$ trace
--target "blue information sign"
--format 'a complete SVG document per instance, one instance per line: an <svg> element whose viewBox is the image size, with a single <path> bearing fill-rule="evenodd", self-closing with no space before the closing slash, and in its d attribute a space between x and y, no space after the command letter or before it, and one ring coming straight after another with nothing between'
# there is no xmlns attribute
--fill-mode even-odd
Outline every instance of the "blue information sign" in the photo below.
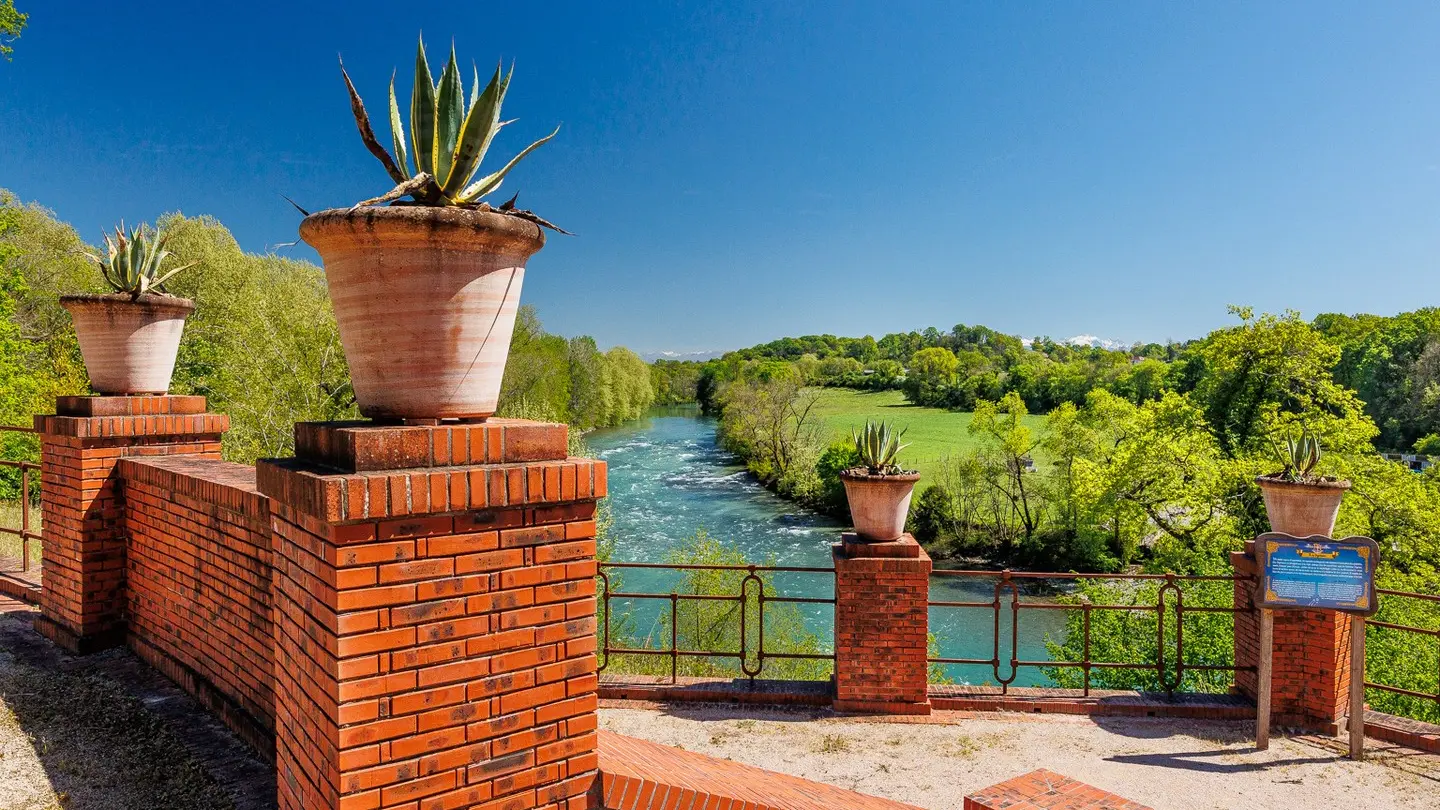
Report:
<svg viewBox="0 0 1440 810"><path fill-rule="evenodd" d="M1300 538L1278 533L1268 533L1256 538L1256 551L1261 560L1262 578L1260 593L1260 606L1273 609L1300 608L1338 611L1369 616L1378 609L1375 592L1374 577L1380 551L1375 541L1366 537L1351 537L1335 540L1322 536Z"/></svg>

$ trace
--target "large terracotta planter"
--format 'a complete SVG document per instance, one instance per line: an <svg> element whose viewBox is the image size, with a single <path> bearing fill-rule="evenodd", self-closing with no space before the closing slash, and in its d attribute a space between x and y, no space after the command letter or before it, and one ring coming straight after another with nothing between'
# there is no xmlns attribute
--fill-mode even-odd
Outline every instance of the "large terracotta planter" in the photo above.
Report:
<svg viewBox="0 0 1440 810"><path fill-rule="evenodd" d="M874 542L887 542L903 536L913 490L920 477L918 473L903 473L891 475L872 475L860 470L847 470L840 474L845 489L853 523L856 531L863 539Z"/></svg>
<svg viewBox="0 0 1440 810"><path fill-rule="evenodd" d="M1345 493L1352 485L1347 481L1324 481L1301 483L1263 476L1255 479L1261 489L1272 530L1298 537L1317 535L1330 536L1333 532L1339 509Z"/></svg>
<svg viewBox="0 0 1440 810"><path fill-rule="evenodd" d="M166 394L172 377L185 320L195 307L192 300L169 296L143 295L137 301L125 294L61 296L60 303L71 315L91 386L99 394Z"/></svg>
<svg viewBox="0 0 1440 810"><path fill-rule="evenodd" d="M393 206L327 210L308 216L300 226L300 236L320 253L360 412L370 418L483 418L494 414L521 294L526 261L545 244L540 226L514 216L456 208Z"/></svg>

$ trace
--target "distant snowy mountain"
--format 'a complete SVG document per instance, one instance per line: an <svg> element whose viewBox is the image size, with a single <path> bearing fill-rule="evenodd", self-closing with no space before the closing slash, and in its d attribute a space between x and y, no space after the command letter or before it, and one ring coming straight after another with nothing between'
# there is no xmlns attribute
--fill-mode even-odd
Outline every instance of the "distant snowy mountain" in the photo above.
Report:
<svg viewBox="0 0 1440 810"><path fill-rule="evenodd" d="M640 357L647 362L653 362L660 359L680 361L704 361L717 358L724 354L726 350L706 350L702 351L682 352L665 351L653 352L641 352Z"/></svg>
<svg viewBox="0 0 1440 810"><path fill-rule="evenodd" d="M1074 346L1084 346L1097 347L1109 350L1119 350L1128 349L1132 344L1128 342L1101 338L1094 335L1082 334L1065 339L1061 342Z"/></svg>

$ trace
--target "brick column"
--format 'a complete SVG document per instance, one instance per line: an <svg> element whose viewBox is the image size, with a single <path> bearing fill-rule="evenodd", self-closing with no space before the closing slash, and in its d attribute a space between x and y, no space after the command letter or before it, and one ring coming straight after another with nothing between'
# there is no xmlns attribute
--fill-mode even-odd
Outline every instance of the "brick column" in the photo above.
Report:
<svg viewBox="0 0 1440 810"><path fill-rule="evenodd" d="M930 714L930 705L927 694L928 584L932 563L924 549L908 534L895 541L880 543L860 542L855 534L847 533L832 547L835 570L835 644L836 656L834 708L838 711L898 714Z"/></svg>
<svg viewBox="0 0 1440 810"><path fill-rule="evenodd" d="M258 463L257 488L272 499L276 654L276 753L280 810L377 810L381 808L585 808L596 776L595 504L607 487L604 462L567 458L565 426L494 418L483 424L393 428L354 422L297 425L297 458Z"/></svg>
<svg viewBox="0 0 1440 810"><path fill-rule="evenodd" d="M227 416L206 413L206 398L197 396L100 396L57 398L56 415L35 416L35 425L42 442L43 542L41 616L36 621L36 629L61 646L82 653L124 643L125 561L122 490L115 468L119 459L128 456L190 455L219 459L221 436L229 424Z"/></svg>
<svg viewBox="0 0 1440 810"><path fill-rule="evenodd" d="M1273 612L1272 720L1275 724L1316 729L1333 735L1339 732L1341 719L1347 715L1350 665L1350 621L1347 615L1329 611L1277 610ZM1244 552L1231 552L1231 562L1237 575L1252 577L1236 581L1234 596L1236 605L1234 642L1236 667L1253 667L1257 665L1259 652L1259 610L1254 602L1259 574L1253 542L1249 541ZM1251 671L1236 673L1236 688L1243 694L1253 699L1256 695L1256 673Z"/></svg>

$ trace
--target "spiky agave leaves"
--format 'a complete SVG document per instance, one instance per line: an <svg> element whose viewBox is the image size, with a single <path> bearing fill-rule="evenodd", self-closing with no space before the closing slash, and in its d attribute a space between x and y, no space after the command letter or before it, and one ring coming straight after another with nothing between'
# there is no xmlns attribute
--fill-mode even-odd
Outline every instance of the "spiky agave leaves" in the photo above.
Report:
<svg viewBox="0 0 1440 810"><path fill-rule="evenodd" d="M910 445L899 443L907 429L902 429L897 433L886 421L874 422L867 420L864 429L858 434L852 430L852 437L862 465L866 467L870 474L893 474L899 471L896 460L900 451Z"/></svg>
<svg viewBox="0 0 1440 810"><path fill-rule="evenodd" d="M115 230L114 235L104 234L106 253L104 257L86 252L87 256L98 264L104 278L116 292L130 295L133 301L146 293L164 292L163 284L174 275L197 264L191 263L163 271L163 262L172 255L166 248L170 235L158 228L151 230L142 224L126 234L123 222Z"/></svg>
<svg viewBox="0 0 1440 810"><path fill-rule="evenodd" d="M389 95L389 111L393 156L377 139L364 106L342 62L341 66L359 131L368 150L380 161L397 186L386 194L357 204L361 206L389 202L408 196L429 205L471 205L498 188L506 175L525 157L558 134L559 127L549 135L531 144L497 171L475 180L477 172L497 132L511 121L500 121L500 110L514 69L505 74L499 66L482 91L477 69L467 104L453 47L437 83L432 76L422 39L417 50L414 87L410 106L410 131L406 134L392 78ZM533 216L539 223L554 227Z"/></svg>
<svg viewBox="0 0 1440 810"><path fill-rule="evenodd" d="M1310 477L1320 460L1322 453L1319 441L1307 429L1303 429L1299 439L1291 438L1286 439L1287 450L1285 462L1288 472L1295 478L1303 480Z"/></svg>

